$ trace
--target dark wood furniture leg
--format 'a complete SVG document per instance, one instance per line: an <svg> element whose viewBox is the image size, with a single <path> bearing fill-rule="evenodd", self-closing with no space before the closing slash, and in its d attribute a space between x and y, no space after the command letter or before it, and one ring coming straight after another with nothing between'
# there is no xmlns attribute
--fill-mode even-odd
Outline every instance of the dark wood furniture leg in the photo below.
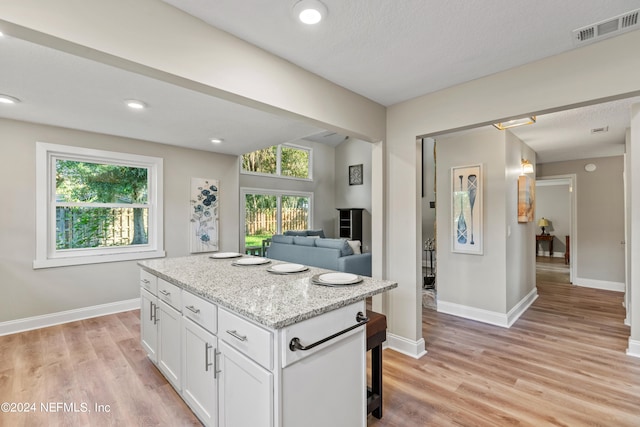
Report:
<svg viewBox="0 0 640 427"><path fill-rule="evenodd" d="M366 316L370 319L366 326L367 343L366 347L367 351L371 350L371 387L367 389L367 414L372 413L373 416L379 419L382 419L382 397L383 393L382 374L382 345L386 338L386 316L382 314L367 310Z"/></svg>

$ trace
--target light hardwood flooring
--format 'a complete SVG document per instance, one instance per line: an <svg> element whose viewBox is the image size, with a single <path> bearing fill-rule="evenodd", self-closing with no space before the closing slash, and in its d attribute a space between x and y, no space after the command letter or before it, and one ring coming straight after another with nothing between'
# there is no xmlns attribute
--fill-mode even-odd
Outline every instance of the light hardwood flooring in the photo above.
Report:
<svg viewBox="0 0 640 427"><path fill-rule="evenodd" d="M422 325L428 353L418 361L390 350L384 351L384 417L380 420L369 417L370 426L640 426L640 359L624 355L630 330L624 323L623 297L621 293L576 287L568 283L568 275L541 270L537 276L539 297L528 311L509 329L492 326L424 309ZM564 262L548 258L544 262Z"/></svg>
<svg viewBox="0 0 640 427"><path fill-rule="evenodd" d="M623 323L622 293L572 287L562 275L550 271L538 275L539 299L509 330L426 310L423 314L423 328L428 354L417 360L390 350L384 350L384 414L383 419L367 418L370 426L640 426L640 360L625 355L629 330ZM0 402L36 403L36 411L27 413L0 413L0 426L180 426L199 425L198 420L148 359L139 344L139 311L132 311L23 333L0 337ZM109 405L109 412L97 412L95 405ZM40 404L60 412L44 412ZM91 412L82 412L84 403ZM59 407L58 403L76 406Z"/></svg>

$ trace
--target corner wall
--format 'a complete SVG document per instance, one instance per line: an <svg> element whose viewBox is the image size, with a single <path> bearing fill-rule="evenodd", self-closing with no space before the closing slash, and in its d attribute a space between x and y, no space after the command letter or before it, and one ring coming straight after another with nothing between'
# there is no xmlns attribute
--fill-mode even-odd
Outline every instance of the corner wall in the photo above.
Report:
<svg viewBox="0 0 640 427"><path fill-rule="evenodd" d="M0 145L6 155L0 169L0 195L2 193L0 253L0 322L4 322L131 300L139 298L139 270L135 261L108 263L33 270L32 265L35 255L35 217L36 211L35 188L35 141L161 157L164 159L164 234L167 256L184 256L189 254L189 196L191 176L220 179L220 251L237 251L239 241L238 228L238 157L186 149L144 141L10 120L0 119Z"/></svg>
<svg viewBox="0 0 640 427"><path fill-rule="evenodd" d="M372 232L371 225L372 203L372 158L373 144L361 140L350 138L337 146L335 150L335 208L363 208L363 236L362 247L364 252L371 252ZM363 164L363 185L349 185L349 178L348 173L349 165ZM337 211L334 210L336 219L335 226L335 235L338 236Z"/></svg>

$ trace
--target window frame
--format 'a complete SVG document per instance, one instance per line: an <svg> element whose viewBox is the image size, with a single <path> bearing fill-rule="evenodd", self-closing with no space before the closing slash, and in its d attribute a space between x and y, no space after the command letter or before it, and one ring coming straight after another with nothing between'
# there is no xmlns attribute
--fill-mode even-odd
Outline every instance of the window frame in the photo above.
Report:
<svg viewBox="0 0 640 427"><path fill-rule="evenodd" d="M270 173L247 171L242 166L242 156L240 156L240 172L241 174L265 177L279 178L292 180L313 181L313 148L290 143L277 144L276 157L276 172L272 174ZM286 175L282 175L282 169L281 154L283 145L285 147L306 151L308 152L308 178L303 178Z"/></svg>
<svg viewBox="0 0 640 427"><path fill-rule="evenodd" d="M154 157L41 142L36 142L36 255L33 265L34 269L154 258L165 257L163 231L163 159ZM59 205L56 199L56 163L57 159L117 165L144 168L148 169L148 199L146 204L105 204L106 207L148 208L148 243L132 246L115 246L96 248L77 248L60 250L56 248L56 209Z"/></svg>
<svg viewBox="0 0 640 427"><path fill-rule="evenodd" d="M282 234L282 208L281 199L283 196L308 197L309 201L308 225L309 229L313 229L313 199L314 193L312 192L278 190L259 188L241 187L240 192L240 248L243 253L246 250L245 245L245 235L246 209L246 195L251 194L269 196L276 196L276 209L277 213L276 222L276 234Z"/></svg>

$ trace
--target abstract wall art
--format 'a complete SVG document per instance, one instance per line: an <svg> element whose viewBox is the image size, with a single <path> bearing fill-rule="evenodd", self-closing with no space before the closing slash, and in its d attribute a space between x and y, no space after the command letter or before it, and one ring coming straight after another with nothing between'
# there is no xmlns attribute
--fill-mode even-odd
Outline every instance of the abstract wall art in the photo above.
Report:
<svg viewBox="0 0 640 427"><path fill-rule="evenodd" d="M535 180L528 176L522 175L518 177L518 223L526 223L534 220L535 208Z"/></svg>
<svg viewBox="0 0 640 427"><path fill-rule="evenodd" d="M190 252L195 253L217 251L218 247L219 181L214 179L195 178L191 178L190 207Z"/></svg>

